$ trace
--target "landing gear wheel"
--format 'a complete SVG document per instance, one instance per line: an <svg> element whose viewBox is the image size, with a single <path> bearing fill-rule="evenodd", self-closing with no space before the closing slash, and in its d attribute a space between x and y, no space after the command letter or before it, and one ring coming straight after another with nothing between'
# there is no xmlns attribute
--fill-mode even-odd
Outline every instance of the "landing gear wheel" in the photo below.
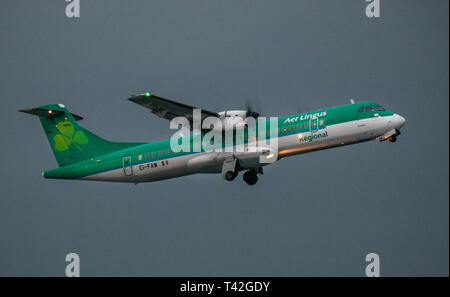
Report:
<svg viewBox="0 0 450 297"><path fill-rule="evenodd" d="M390 142L396 142L397 138L397 136L395 135L390 136L388 139Z"/></svg>
<svg viewBox="0 0 450 297"><path fill-rule="evenodd" d="M245 182L249 185L253 185L257 183L258 179L257 173L253 171L248 171L244 173L243 178Z"/></svg>
<svg viewBox="0 0 450 297"><path fill-rule="evenodd" d="M229 171L227 171L225 175L225 179L228 181L231 181L235 179L237 175L237 172Z"/></svg>

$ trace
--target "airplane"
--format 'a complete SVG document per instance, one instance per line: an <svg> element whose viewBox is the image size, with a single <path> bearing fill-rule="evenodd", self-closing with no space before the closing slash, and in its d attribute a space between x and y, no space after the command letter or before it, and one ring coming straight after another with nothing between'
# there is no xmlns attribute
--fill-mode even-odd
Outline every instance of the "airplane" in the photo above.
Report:
<svg viewBox="0 0 450 297"><path fill-rule="evenodd" d="M217 128L219 134L231 131L232 138L225 151L226 142L218 142L214 145L215 138L211 138L211 148L189 149L174 150L170 139L149 143L127 142L113 142L104 139L77 124L83 117L70 113L63 104L51 104L19 111L38 116L51 147L59 167L42 172L43 178L103 181L134 183L151 182L200 173L221 173L224 180L231 181L243 170L243 180L249 185L257 184L259 174L263 174L263 167L290 156L374 140L395 142L405 122L403 117L386 109L374 102L355 102L351 100L351 104L344 105L283 117L275 118L276 131L271 131L270 120L266 120L266 127L261 134L250 134L245 124L248 117L259 117L258 113L250 109L216 112L200 109L201 123L211 117L216 118L223 126ZM146 92L142 94L132 95L128 100L147 108L157 116L169 120L184 116L192 125L194 107ZM192 133L187 134L180 133L178 140L185 141L193 147L194 137ZM206 139L207 132L214 130L214 125L207 129L196 130L201 139ZM235 126L241 125L245 133L238 138ZM273 141L277 146L264 146L266 140ZM249 149L251 143L263 143L255 148Z"/></svg>

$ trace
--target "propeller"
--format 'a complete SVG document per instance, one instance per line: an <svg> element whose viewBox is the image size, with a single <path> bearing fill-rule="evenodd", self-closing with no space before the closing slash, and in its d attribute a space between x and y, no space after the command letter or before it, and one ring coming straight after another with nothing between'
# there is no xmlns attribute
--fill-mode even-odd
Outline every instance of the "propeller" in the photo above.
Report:
<svg viewBox="0 0 450 297"><path fill-rule="evenodd" d="M257 112L253 110L255 109L253 109L249 99L248 97L246 100L246 111L247 109L246 117L254 117L255 119L259 117L261 115Z"/></svg>

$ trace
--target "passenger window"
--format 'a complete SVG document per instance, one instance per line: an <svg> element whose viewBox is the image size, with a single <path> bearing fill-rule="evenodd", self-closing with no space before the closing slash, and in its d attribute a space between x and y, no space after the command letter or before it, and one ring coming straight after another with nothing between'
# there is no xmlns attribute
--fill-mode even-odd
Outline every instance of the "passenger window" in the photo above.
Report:
<svg viewBox="0 0 450 297"><path fill-rule="evenodd" d="M314 130L317 126L317 122L316 121L312 121L311 124L311 126Z"/></svg>
<svg viewBox="0 0 450 297"><path fill-rule="evenodd" d="M286 133L287 131L287 127L283 127L283 132Z"/></svg>
<svg viewBox="0 0 450 297"><path fill-rule="evenodd" d="M159 156L162 156L163 155L163 151L159 151Z"/></svg>
<svg viewBox="0 0 450 297"><path fill-rule="evenodd" d="M304 128L307 129L308 129L308 122L305 122L304 124Z"/></svg>
<svg viewBox="0 0 450 297"><path fill-rule="evenodd" d="M301 130L301 124L298 124L297 126L297 130Z"/></svg>
<svg viewBox="0 0 450 297"><path fill-rule="evenodd" d="M291 127L290 125L290 131L294 131L295 128L293 124Z"/></svg>
<svg viewBox="0 0 450 297"><path fill-rule="evenodd" d="M166 150L166 155L169 155L170 154L170 150Z"/></svg>
<svg viewBox="0 0 450 297"><path fill-rule="evenodd" d="M156 156L156 152L152 152L152 158L155 158Z"/></svg>
<svg viewBox="0 0 450 297"><path fill-rule="evenodd" d="M361 106L358 110L359 114L360 113L364 112L364 106Z"/></svg>
<svg viewBox="0 0 450 297"><path fill-rule="evenodd" d="M322 119L319 121L319 125L322 126L323 126L324 122L324 120Z"/></svg>
<svg viewBox="0 0 450 297"><path fill-rule="evenodd" d="M149 158L149 154L147 152L145 155L146 160L147 159Z"/></svg>

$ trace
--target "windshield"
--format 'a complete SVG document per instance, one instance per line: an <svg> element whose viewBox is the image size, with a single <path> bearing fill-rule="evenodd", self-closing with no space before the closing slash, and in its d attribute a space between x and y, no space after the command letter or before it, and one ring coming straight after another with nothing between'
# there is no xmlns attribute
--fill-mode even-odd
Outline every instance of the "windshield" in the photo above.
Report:
<svg viewBox="0 0 450 297"><path fill-rule="evenodd" d="M382 106L378 105L369 105L365 106L365 112L374 111L385 111L385 110Z"/></svg>
<svg viewBox="0 0 450 297"><path fill-rule="evenodd" d="M378 105L374 105L373 107L372 105L372 110L377 111L385 111L385 110L382 106Z"/></svg>

